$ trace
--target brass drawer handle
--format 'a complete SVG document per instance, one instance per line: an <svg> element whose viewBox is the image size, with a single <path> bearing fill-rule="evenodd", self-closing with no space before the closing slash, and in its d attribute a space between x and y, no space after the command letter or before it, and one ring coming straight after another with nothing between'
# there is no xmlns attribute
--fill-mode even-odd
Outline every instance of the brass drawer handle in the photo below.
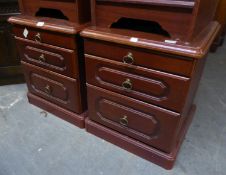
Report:
<svg viewBox="0 0 226 175"><path fill-rule="evenodd" d="M45 55L43 54L42 53L39 57L39 61L44 62L46 62Z"/></svg>
<svg viewBox="0 0 226 175"><path fill-rule="evenodd" d="M128 126L129 123L128 118L127 116L122 117L124 118L120 118L120 124L123 126Z"/></svg>
<svg viewBox="0 0 226 175"><path fill-rule="evenodd" d="M123 62L129 64L133 64L134 62L134 58L132 53L130 52L125 56L123 58Z"/></svg>
<svg viewBox="0 0 226 175"><path fill-rule="evenodd" d="M129 79L125 79L127 80L122 83L122 87L127 90L132 90L133 86L131 80Z"/></svg>
<svg viewBox="0 0 226 175"><path fill-rule="evenodd" d="M42 34L38 33L35 35L35 41L39 43L41 43L41 35Z"/></svg>
<svg viewBox="0 0 226 175"><path fill-rule="evenodd" d="M51 87L48 85L46 85L45 90L46 93L50 95L51 93Z"/></svg>

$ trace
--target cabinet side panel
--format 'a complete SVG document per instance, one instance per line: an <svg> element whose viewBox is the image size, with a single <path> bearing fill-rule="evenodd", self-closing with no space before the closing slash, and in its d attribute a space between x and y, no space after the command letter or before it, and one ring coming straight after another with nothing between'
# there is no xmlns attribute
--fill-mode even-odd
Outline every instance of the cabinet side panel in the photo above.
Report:
<svg viewBox="0 0 226 175"><path fill-rule="evenodd" d="M190 38L191 39L193 38L201 32L205 27L209 25L209 24L214 18L215 12L219 1L217 0L200 0L196 2L196 8L194 9L193 16L193 22L191 30L192 30Z"/></svg>

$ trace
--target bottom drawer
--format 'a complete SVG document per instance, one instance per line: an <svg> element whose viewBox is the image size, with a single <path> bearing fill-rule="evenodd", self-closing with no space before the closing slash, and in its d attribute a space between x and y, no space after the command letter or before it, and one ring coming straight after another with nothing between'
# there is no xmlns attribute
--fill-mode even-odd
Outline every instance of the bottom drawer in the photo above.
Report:
<svg viewBox="0 0 226 175"><path fill-rule="evenodd" d="M77 113L82 113L82 107L80 90L79 86L79 82L77 82L77 80L63 76L38 67L32 65L24 62L22 62L23 67L28 88L30 92L47 100L62 107Z"/></svg>
<svg viewBox="0 0 226 175"><path fill-rule="evenodd" d="M88 84L88 101L89 117L90 119L117 131L154 147L160 149L165 152L169 153L171 152L175 142L175 138L177 134L178 128L181 118L180 114L155 106L122 95L94 86Z"/></svg>

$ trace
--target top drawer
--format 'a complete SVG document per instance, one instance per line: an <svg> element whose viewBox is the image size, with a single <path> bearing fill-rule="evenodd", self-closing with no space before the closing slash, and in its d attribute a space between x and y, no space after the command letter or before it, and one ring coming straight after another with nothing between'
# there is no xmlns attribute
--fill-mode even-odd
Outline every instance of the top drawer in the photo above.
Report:
<svg viewBox="0 0 226 175"><path fill-rule="evenodd" d="M90 39L85 39L85 53L88 54L92 55L106 58L114 60L121 62L123 62L126 64L132 64L136 66L142 66L142 67L154 69L183 76L190 77L193 69L193 61L189 59L178 58L174 56L175 57L171 57L168 55L162 55L154 54L144 49L140 49L123 45L118 45L113 43L101 41Z"/></svg>
<svg viewBox="0 0 226 175"><path fill-rule="evenodd" d="M38 43L44 43L52 45L66 48L71 49L76 49L75 37L72 35L57 33L38 29L27 26L23 26L15 25L13 29L14 34L18 37L28 39L34 41Z"/></svg>

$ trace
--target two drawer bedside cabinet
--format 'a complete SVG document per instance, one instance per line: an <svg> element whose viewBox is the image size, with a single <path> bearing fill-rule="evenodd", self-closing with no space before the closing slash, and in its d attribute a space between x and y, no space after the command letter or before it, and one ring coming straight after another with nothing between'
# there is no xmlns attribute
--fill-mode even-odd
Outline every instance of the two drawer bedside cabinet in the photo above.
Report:
<svg viewBox="0 0 226 175"><path fill-rule="evenodd" d="M84 63L83 42L79 34L82 29L87 26L90 19L90 11L89 0L55 0L20 0L20 7L22 15L10 18L8 21L14 25L13 30L16 39L17 45L27 84L29 90L28 95L29 102L81 128L84 128L86 112L87 108Z"/></svg>
<svg viewBox="0 0 226 175"><path fill-rule="evenodd" d="M194 1L190 0L184 1L162 0L163 1L101 0L92 0L92 27L87 28L80 33L84 40L86 73L88 105L88 117L86 120L86 127L87 131L133 153L167 169L171 169L174 164L181 145L191 122L196 108L193 101L202 73L205 63L206 57L220 27L218 23L213 21L214 13L216 8L217 2L212 0L206 1Z"/></svg>

